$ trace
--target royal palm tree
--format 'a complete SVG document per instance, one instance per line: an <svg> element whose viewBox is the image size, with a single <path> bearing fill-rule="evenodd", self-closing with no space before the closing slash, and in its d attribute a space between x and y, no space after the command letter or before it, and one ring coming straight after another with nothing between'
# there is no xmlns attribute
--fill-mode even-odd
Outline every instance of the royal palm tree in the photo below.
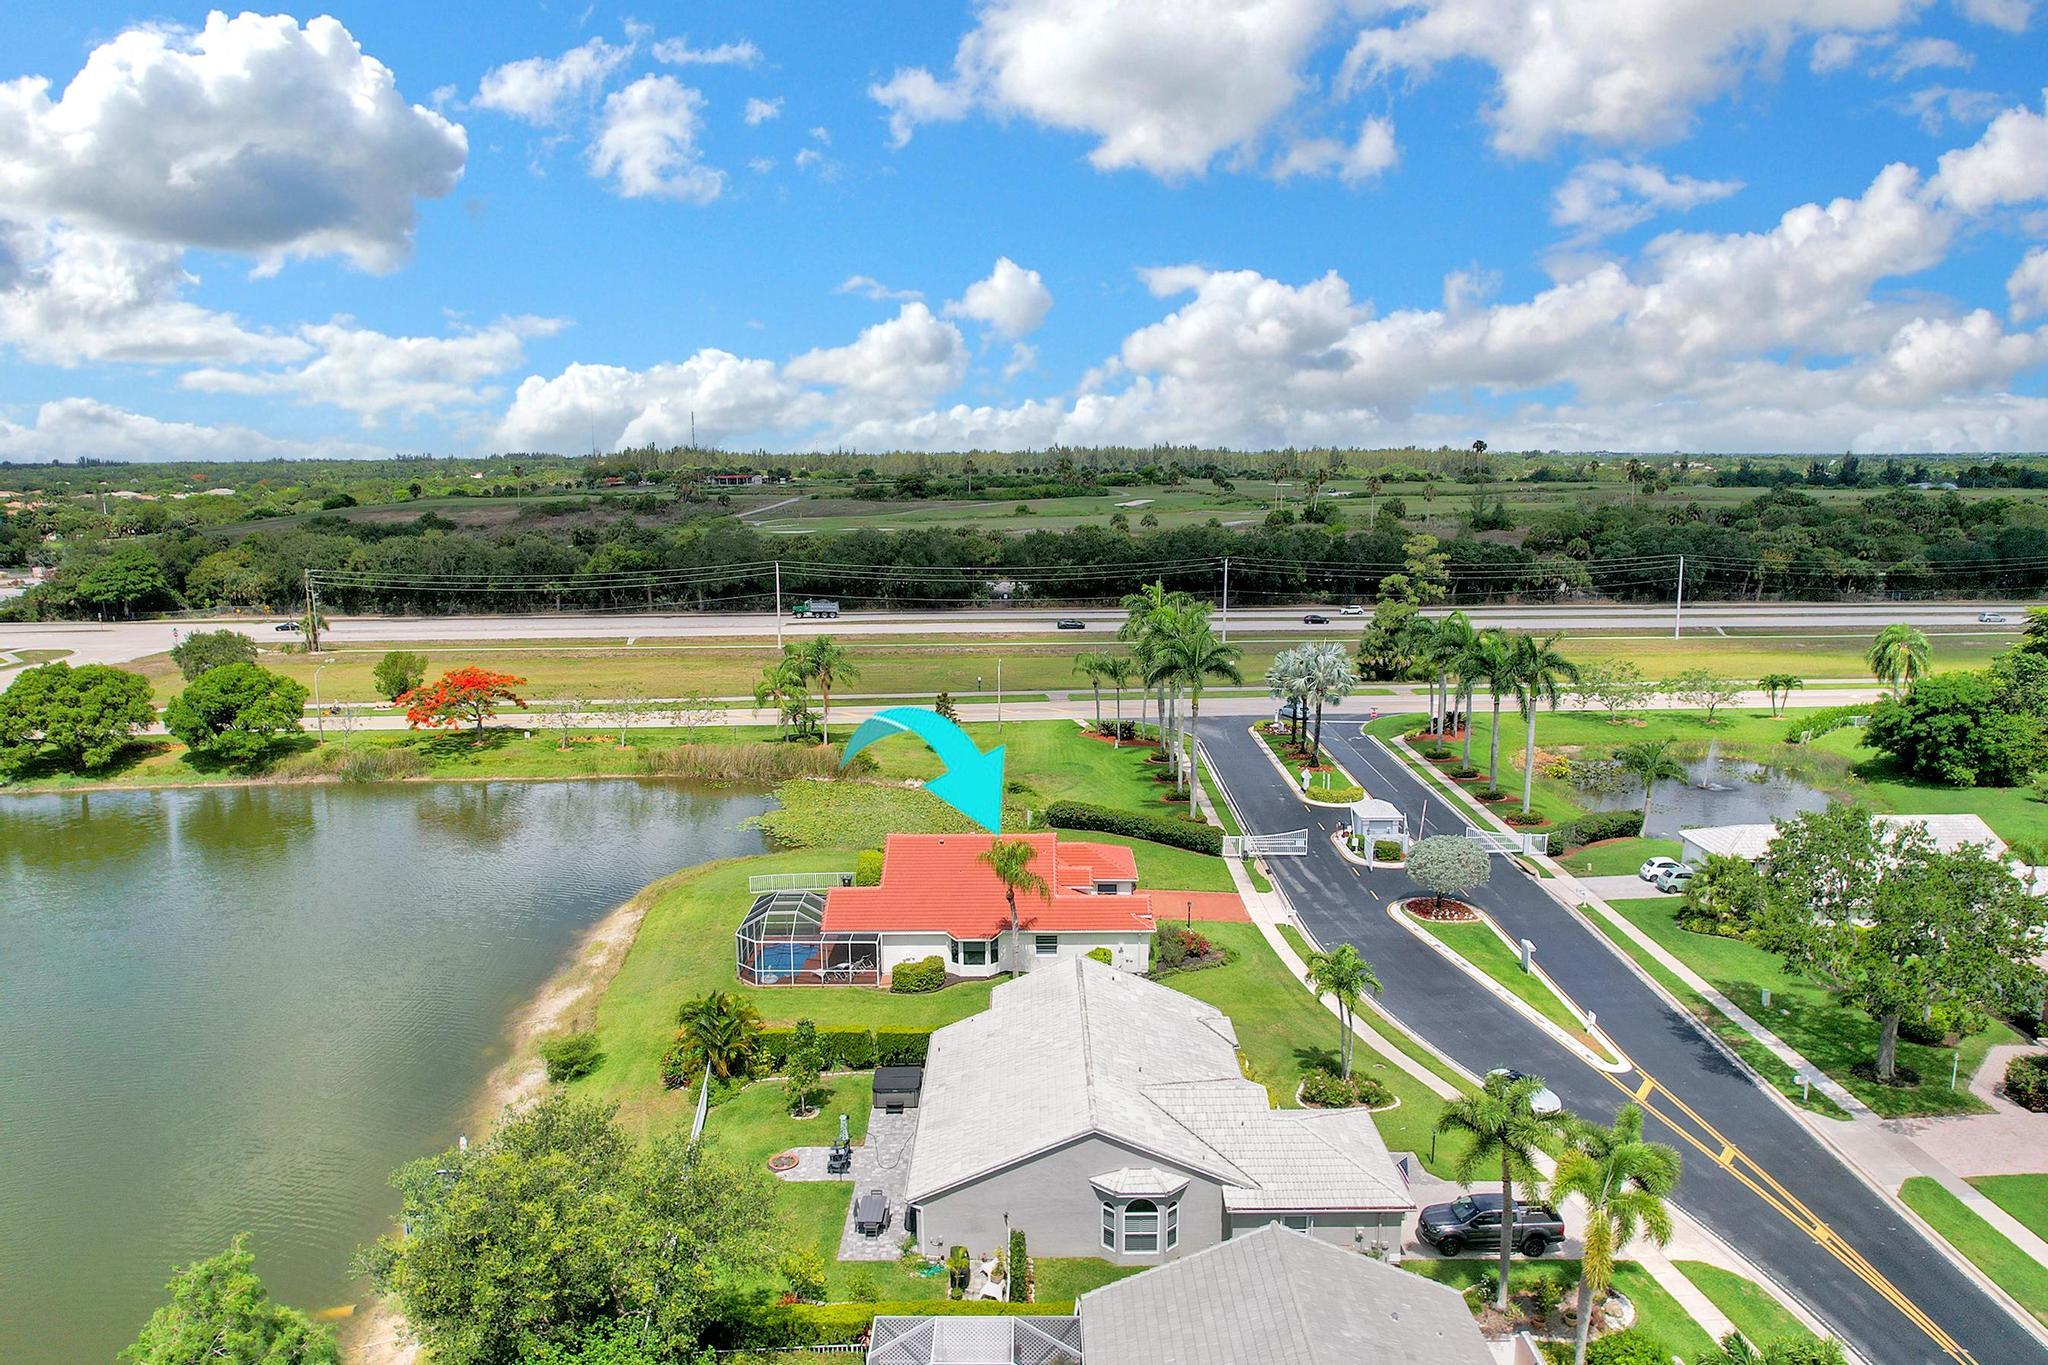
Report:
<svg viewBox="0 0 2048 1365"><path fill-rule="evenodd" d="M1489 688L1492 716L1488 786L1497 787L1502 706L1506 695L1514 690L1519 675L1517 653L1512 639L1499 628L1488 628L1479 634L1469 654L1468 678L1472 681L1484 681ZM1468 753L1470 727L1468 722Z"/></svg>
<svg viewBox="0 0 2048 1365"><path fill-rule="evenodd" d="M1430 635L1425 662L1435 671L1437 695L1437 734L1439 747L1443 742L1451 701L1452 678L1459 661L1471 647L1477 634L1465 612L1455 610L1441 618L1435 619Z"/></svg>
<svg viewBox="0 0 2048 1365"><path fill-rule="evenodd" d="M1090 679L1093 694L1095 726L1099 733L1101 717L1100 696L1101 686L1105 676L1104 665L1108 656L1096 653L1085 653L1075 656L1072 667L1073 671Z"/></svg>
<svg viewBox="0 0 2048 1365"><path fill-rule="evenodd" d="M1113 687L1116 723L1113 739L1113 747L1120 747L1121 737L1121 709L1123 692L1142 677L1136 661L1127 654L1103 654L1099 665L1101 680L1109 683Z"/></svg>
<svg viewBox="0 0 2048 1365"><path fill-rule="evenodd" d="M1222 641L1209 624L1206 607L1196 607L1173 615L1161 638L1157 667L1186 691L1189 701L1187 786L1191 819L1196 811L1199 770L1197 735L1201 696L1210 678L1241 684L1243 678L1237 665L1243 651Z"/></svg>
<svg viewBox="0 0 2048 1365"><path fill-rule="evenodd" d="M819 635L803 643L798 650L798 666L805 681L816 685L821 697L821 745L829 742L829 712L833 688L843 682L858 681L860 670L853 664L848 650L828 635Z"/></svg>
<svg viewBox="0 0 2048 1365"><path fill-rule="evenodd" d="M1353 1050L1353 1021L1367 991L1377 995L1382 988L1371 964L1351 944L1345 943L1332 950L1312 952L1306 960L1307 978L1319 1000L1326 996L1333 999L1339 1012L1341 1074L1347 1080L1351 1077Z"/></svg>
<svg viewBox="0 0 2048 1365"><path fill-rule="evenodd" d="M1323 709L1326 704L1340 704L1357 684L1358 678L1347 650L1341 644L1325 643L1307 647L1304 660L1304 680L1315 709L1315 723L1312 753L1316 762L1320 762L1320 738L1323 725Z"/></svg>
<svg viewBox="0 0 2048 1365"><path fill-rule="evenodd" d="M1150 686L1150 644L1154 617L1163 612L1190 604L1192 600L1186 593L1165 591L1162 582L1155 582L1121 598L1120 605L1127 613L1126 621L1118 628L1117 639L1129 646ZM1162 748L1165 744L1163 700L1160 712ZM1141 693L1140 729L1144 723L1144 705Z"/></svg>
<svg viewBox="0 0 2048 1365"><path fill-rule="evenodd" d="M1029 867L1036 854L1036 848L1027 841L997 838L977 859L992 871L1004 887L1011 922L1011 971L1014 976L1021 971L1021 929L1017 906L1018 892L1035 895L1050 902L1051 893L1048 883Z"/></svg>
<svg viewBox="0 0 2048 1365"><path fill-rule="evenodd" d="M1643 1140L1643 1111L1633 1103L1619 1107L1612 1127L1576 1120L1569 1128L1570 1145L1558 1160L1548 1193L1554 1202L1576 1194L1585 1201L1586 1211L1581 1277L1578 1290L1575 1365L1585 1365L1594 1296L1604 1296L1611 1282L1616 1259L1639 1232L1661 1247L1672 1237L1673 1221L1666 1201L1679 1179L1682 1165L1679 1153L1668 1145Z"/></svg>
<svg viewBox="0 0 2048 1365"><path fill-rule="evenodd" d="M1929 671L1931 653L1928 641L1919 629L1903 622L1885 626L1877 635L1866 656L1866 662L1877 679L1891 689L1895 696L1901 695Z"/></svg>
<svg viewBox="0 0 2048 1365"><path fill-rule="evenodd" d="M724 1081L745 1073L751 1064L761 1028L759 1012L747 999L721 991L714 991L684 1004L677 1017L686 1054L701 1067Z"/></svg>
<svg viewBox="0 0 2048 1365"><path fill-rule="evenodd" d="M1480 1092L1447 1102L1435 1125L1436 1133L1464 1133L1470 1144L1454 1165L1454 1177L1464 1186L1497 1163L1503 1194L1499 1273L1495 1307L1506 1312L1511 1256L1515 1248L1514 1217L1518 1191L1533 1199L1541 1182L1534 1161L1545 1140L1555 1131L1555 1125L1535 1114L1533 1106L1544 1083L1531 1075L1512 1080L1505 1071L1488 1075Z"/></svg>
<svg viewBox="0 0 2048 1365"><path fill-rule="evenodd" d="M1526 722L1525 751L1525 779L1521 811L1527 816L1532 804L1537 702L1545 701L1554 712L1561 701L1563 684L1578 681L1579 668L1554 648L1562 631L1543 638L1525 635L1516 638L1513 649L1516 678L1514 686L1516 698Z"/></svg>
<svg viewBox="0 0 2048 1365"><path fill-rule="evenodd" d="M1684 767L1666 751L1671 742L1668 738L1653 741L1645 740L1621 746L1614 751L1613 758L1623 772L1630 774L1642 785L1644 796L1642 811L1646 830L1654 786L1659 781L1683 779L1686 775Z"/></svg>
<svg viewBox="0 0 2048 1365"><path fill-rule="evenodd" d="M1780 716L1784 704L1789 702L1789 691L1805 687L1802 676L1788 673L1769 673L1758 679L1758 686L1766 691L1773 718Z"/></svg>

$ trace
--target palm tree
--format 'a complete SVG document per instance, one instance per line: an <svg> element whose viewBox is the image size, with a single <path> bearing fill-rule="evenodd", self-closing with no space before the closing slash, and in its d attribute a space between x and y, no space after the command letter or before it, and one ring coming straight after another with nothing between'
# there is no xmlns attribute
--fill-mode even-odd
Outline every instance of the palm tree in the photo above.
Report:
<svg viewBox="0 0 2048 1365"><path fill-rule="evenodd" d="M1035 846L1025 841L997 838L980 854L978 860L992 871L1004 887L1011 923L1011 969L1013 976L1021 971L1021 930L1017 907L1017 895L1021 891L1050 901L1051 893L1048 883L1029 867L1036 854Z"/></svg>
<svg viewBox="0 0 2048 1365"><path fill-rule="evenodd" d="M1505 694L1515 690L1518 675L1518 660L1514 643L1506 633L1498 628L1489 628L1479 634L1469 654L1468 678L1472 681L1484 681L1489 687L1492 711L1492 727L1488 786L1497 787L1500 740L1500 719ZM1468 752L1470 726L1468 722Z"/></svg>
<svg viewBox="0 0 2048 1365"><path fill-rule="evenodd" d="M723 1081L745 1073L751 1064L761 1027L759 1011L746 999L717 990L683 1004L679 1014L680 1037L690 1058Z"/></svg>
<svg viewBox="0 0 2048 1365"><path fill-rule="evenodd" d="M1312 952L1307 959L1307 980L1314 988L1318 1001L1327 995L1335 1001L1340 1017L1340 1052L1342 1076L1347 1080L1351 1077L1353 1049L1353 1019L1367 991L1377 995L1382 988L1371 964L1360 955L1355 946L1345 943L1332 950Z"/></svg>
<svg viewBox="0 0 2048 1365"><path fill-rule="evenodd" d="M1101 680L1106 681L1112 686L1114 693L1116 723L1112 747L1120 747L1121 735L1121 707L1122 693L1140 678L1140 672L1134 659L1127 655L1119 654L1103 654L1099 665Z"/></svg>
<svg viewBox="0 0 2048 1365"><path fill-rule="evenodd" d="M791 709L788 703L794 698L806 694L806 679L798 645L785 645L781 656L765 667L753 693L757 709L772 704L777 708L779 736L786 738Z"/></svg>
<svg viewBox="0 0 2048 1365"><path fill-rule="evenodd" d="M1758 686L1767 692L1773 718L1780 716L1784 703L1789 702L1789 691L1805 687L1802 676L1788 673L1769 673L1759 679Z"/></svg>
<svg viewBox="0 0 2048 1365"><path fill-rule="evenodd" d="M1096 731L1100 731L1100 689L1105 676L1103 667L1107 657L1097 653L1084 653L1076 656L1073 661L1073 671L1087 677L1091 682L1093 694Z"/></svg>
<svg viewBox="0 0 2048 1365"><path fill-rule="evenodd" d="M1454 610L1444 617L1435 620L1428 643L1426 661L1435 671L1439 697L1437 709L1438 743L1440 751L1451 700L1451 675L1476 638L1476 632L1465 612Z"/></svg>
<svg viewBox="0 0 2048 1365"><path fill-rule="evenodd" d="M1455 1178L1464 1186L1497 1161L1503 1194L1500 1260L1495 1308L1506 1312L1510 1265L1514 1244L1513 1226L1518 1184L1524 1194L1533 1197L1540 1183L1534 1157L1555 1127L1535 1114L1533 1104L1544 1083L1531 1075L1512 1080L1505 1071L1488 1075L1480 1092L1448 1102L1434 1125L1437 1133L1463 1133L1471 1142L1454 1167Z"/></svg>
<svg viewBox="0 0 2048 1365"><path fill-rule="evenodd" d="M1193 599L1184 593L1165 591L1162 582L1155 582L1121 598L1120 605L1127 613L1126 621L1118 628L1117 638L1131 647L1147 686L1151 686L1151 646L1154 618L1164 612L1191 604ZM1160 687L1160 744L1165 747L1163 687ZM1140 729L1144 723L1144 701L1141 693Z"/></svg>
<svg viewBox="0 0 2048 1365"><path fill-rule="evenodd" d="M1919 629L1905 623L1896 623L1882 628L1866 655L1866 662L1877 679L1899 695L1929 671L1931 650L1927 639Z"/></svg>
<svg viewBox="0 0 2048 1365"><path fill-rule="evenodd" d="M1308 691L1306 660L1306 647L1297 647L1277 653L1266 678L1270 695L1289 704L1289 738L1299 743L1298 734L1303 726L1306 708L1305 699Z"/></svg>
<svg viewBox="0 0 2048 1365"><path fill-rule="evenodd" d="M1340 703L1358 683L1358 677L1347 650L1336 642L1308 646L1304 658L1304 679L1315 708L1315 726L1312 752L1315 761L1320 762L1320 742L1324 705Z"/></svg>
<svg viewBox="0 0 2048 1365"><path fill-rule="evenodd" d="M839 683L856 681L860 675L847 649L836 643L830 635L819 635L805 642L798 651L799 666L804 680L817 685L821 698L821 745L829 742L829 712L833 687Z"/></svg>
<svg viewBox="0 0 2048 1365"><path fill-rule="evenodd" d="M1201 696L1211 677L1240 684L1243 677L1237 665L1243 651L1222 641L1210 626L1206 606L1174 614L1162 636L1156 668L1186 690L1189 700L1189 767L1186 776L1190 818L1196 814L1199 768L1197 734Z"/></svg>
<svg viewBox="0 0 2048 1365"><path fill-rule="evenodd" d="M1684 767L1667 752L1671 739L1645 740L1621 746L1614 751L1613 758L1622 771L1631 775L1642 785L1644 794L1643 809L1644 823L1647 828L1654 784L1659 781L1683 779L1686 775Z"/></svg>
<svg viewBox="0 0 2048 1365"><path fill-rule="evenodd" d="M1615 1260L1640 1231L1661 1247L1672 1237L1673 1221L1665 1202L1681 1175L1681 1159L1674 1147L1642 1139L1643 1115L1638 1105L1626 1104L1619 1108L1612 1128L1581 1120L1570 1127L1571 1144L1558 1160L1549 1192L1553 1201L1576 1194L1586 1202L1586 1214L1581 1279L1578 1290L1575 1365L1585 1365L1594 1295L1603 1296L1611 1283Z"/></svg>
<svg viewBox="0 0 2048 1365"><path fill-rule="evenodd" d="M1560 705L1563 684L1578 681L1578 667L1554 648L1563 633L1557 632L1541 639L1524 635L1516 638L1513 648L1516 676L1514 687L1516 698L1526 721L1525 754L1525 780L1521 811L1527 816L1532 806L1537 701L1546 701L1553 711Z"/></svg>

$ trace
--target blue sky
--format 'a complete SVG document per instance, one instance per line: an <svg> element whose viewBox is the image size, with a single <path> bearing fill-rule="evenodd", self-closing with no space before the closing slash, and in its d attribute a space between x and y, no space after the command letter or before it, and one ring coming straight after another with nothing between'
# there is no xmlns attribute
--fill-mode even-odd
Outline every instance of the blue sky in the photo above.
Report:
<svg viewBox="0 0 2048 1365"><path fill-rule="evenodd" d="M576 449L700 438L730 448L1042 447L1053 442L1385 445L1489 440L1503 449L1964 450L2048 448L2048 250L2048 51L2031 0L1577 0L1427 0L1423 3L993 0L981 5L341 5L330 14L224 16L90 4L9 7L0 28L0 459Z"/></svg>

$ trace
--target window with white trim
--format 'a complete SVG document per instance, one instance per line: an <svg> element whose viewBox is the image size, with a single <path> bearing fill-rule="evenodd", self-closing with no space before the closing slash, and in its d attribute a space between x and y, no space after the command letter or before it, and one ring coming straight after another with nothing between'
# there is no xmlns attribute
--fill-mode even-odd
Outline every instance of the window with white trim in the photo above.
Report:
<svg viewBox="0 0 2048 1365"><path fill-rule="evenodd" d="M984 940L955 940L951 942L952 961L957 965L974 966L992 965L999 961L998 939Z"/></svg>
<svg viewBox="0 0 2048 1365"><path fill-rule="evenodd" d="M1058 943L1058 936L1054 934L1039 934L1035 936L1035 954L1040 957L1051 957L1057 955Z"/></svg>
<svg viewBox="0 0 2048 1365"><path fill-rule="evenodd" d="M1177 1201L1167 1203L1165 1210L1166 1228L1166 1247L1170 1250L1177 1246L1178 1230Z"/></svg>
<svg viewBox="0 0 2048 1365"><path fill-rule="evenodd" d="M1103 1201L1101 1206L1102 1210L1102 1229L1101 1236L1103 1248L1111 1250L1116 1250L1116 1206L1108 1201Z"/></svg>
<svg viewBox="0 0 2048 1365"><path fill-rule="evenodd" d="M1125 1206L1123 1216L1123 1250L1127 1253L1150 1254L1159 1250L1160 1216L1156 1203L1148 1199L1134 1199Z"/></svg>

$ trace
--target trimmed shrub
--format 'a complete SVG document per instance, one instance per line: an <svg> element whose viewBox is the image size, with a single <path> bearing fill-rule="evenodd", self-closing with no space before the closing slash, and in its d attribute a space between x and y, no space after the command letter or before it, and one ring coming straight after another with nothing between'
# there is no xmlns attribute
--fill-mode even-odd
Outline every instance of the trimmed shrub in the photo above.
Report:
<svg viewBox="0 0 2048 1365"><path fill-rule="evenodd" d="M927 993L939 990L945 985L946 967L945 960L935 954L922 959L898 964L891 971L890 988L893 993Z"/></svg>
<svg viewBox="0 0 2048 1365"><path fill-rule="evenodd" d="M1030 1281L1026 1237L1022 1229L1013 1227L1009 1233L1008 1254L1012 1300L1016 1302L1028 1301Z"/></svg>
<svg viewBox="0 0 2048 1365"><path fill-rule="evenodd" d="M876 1063L877 1049L873 1033L865 1029L840 1029L836 1030L820 1030L817 1036L822 1058L828 1068L836 1070L871 1070Z"/></svg>
<svg viewBox="0 0 2048 1365"><path fill-rule="evenodd" d="M1476 777L1480 770L1475 766L1460 762L1447 767L1443 770L1447 775L1456 780L1466 780Z"/></svg>
<svg viewBox="0 0 2048 1365"><path fill-rule="evenodd" d="M1638 1325L1599 1336L1588 1345L1587 1365L1667 1365L1672 1355L1657 1338Z"/></svg>
<svg viewBox="0 0 2048 1365"><path fill-rule="evenodd" d="M1317 1067L1304 1072L1302 1083L1301 1097L1304 1103L1315 1107L1342 1108L1357 1106L1377 1107L1390 1103L1392 1096L1383 1084L1371 1077L1355 1075L1348 1080L1325 1068Z"/></svg>
<svg viewBox="0 0 2048 1365"><path fill-rule="evenodd" d="M837 1071L861 1071L884 1065L921 1065L928 1055L930 1030L902 1028L875 1030L817 1030L813 1037L823 1069ZM796 1046L800 1031L787 1027L764 1028L758 1036L757 1055L760 1071L769 1074L782 1074Z"/></svg>
<svg viewBox="0 0 2048 1365"><path fill-rule="evenodd" d="M1498 785L1488 784L1472 788L1472 796L1484 802L1490 802L1498 800L1507 795L1506 790Z"/></svg>
<svg viewBox="0 0 2048 1365"><path fill-rule="evenodd" d="M544 1061L549 1082L558 1084L577 1080L595 1071L605 1058L596 1034L591 1031L578 1031L541 1040L538 1050Z"/></svg>
<svg viewBox="0 0 2048 1365"><path fill-rule="evenodd" d="M1551 830L1550 853L1554 854L1609 839L1639 837L1642 831L1643 817L1639 810L1592 811Z"/></svg>
<svg viewBox="0 0 2048 1365"><path fill-rule="evenodd" d="M857 852L854 875L854 885L864 887L878 886L881 882L883 866L883 851L879 849L866 849Z"/></svg>
<svg viewBox="0 0 2048 1365"><path fill-rule="evenodd" d="M1085 956L1106 965L1113 965L1114 955L1108 947L1098 947L1090 950Z"/></svg>
<svg viewBox="0 0 2048 1365"><path fill-rule="evenodd" d="M928 1057L931 1031L908 1029L876 1029L874 1033L874 1057L876 1066L922 1065Z"/></svg>
<svg viewBox="0 0 2048 1365"><path fill-rule="evenodd" d="M1223 831L1213 826L1140 813L1117 810L1081 802L1055 801L1044 812L1047 824L1061 829L1102 832L1159 843L1216 856L1221 856Z"/></svg>
<svg viewBox="0 0 2048 1365"><path fill-rule="evenodd" d="M2048 1054L2026 1053L2015 1057L2009 1064L2004 1080L2006 1095L2015 1103L2033 1112L2048 1112Z"/></svg>
<svg viewBox="0 0 2048 1365"><path fill-rule="evenodd" d="M1394 840L1375 840L1373 846L1373 859L1383 862L1399 862L1403 856L1401 844Z"/></svg>

